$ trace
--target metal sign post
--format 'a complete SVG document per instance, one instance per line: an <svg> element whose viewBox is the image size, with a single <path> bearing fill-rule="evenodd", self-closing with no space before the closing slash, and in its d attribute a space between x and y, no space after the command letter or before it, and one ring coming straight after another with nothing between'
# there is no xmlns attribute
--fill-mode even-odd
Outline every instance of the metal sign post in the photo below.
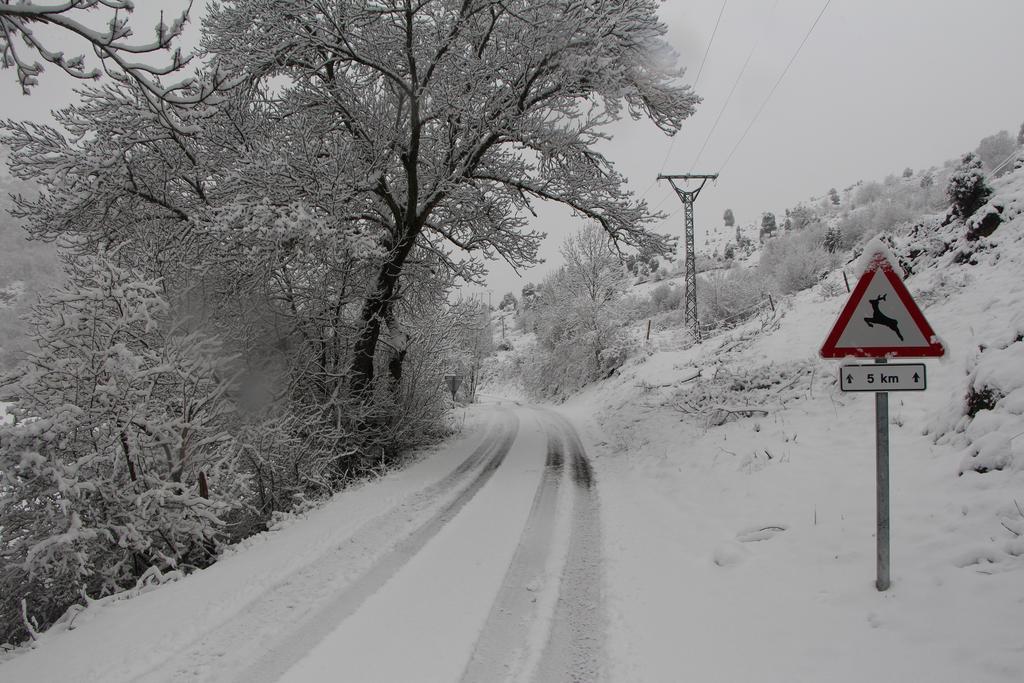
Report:
<svg viewBox="0 0 1024 683"><path fill-rule="evenodd" d="M452 396L453 402L455 402L458 389L461 386L462 378L455 374L446 374L444 377L446 383Z"/></svg>
<svg viewBox="0 0 1024 683"><path fill-rule="evenodd" d="M874 358L874 365L848 365L840 367L840 387L843 392L875 391L876 465L876 589L884 592L891 586L889 474L889 408L888 395L890 391L920 391L926 389L926 373L924 364L888 364L888 358L938 357L945 354L945 348L934 333L880 245L876 245L865 270L819 352L823 358Z"/></svg>
<svg viewBox="0 0 1024 683"><path fill-rule="evenodd" d="M886 591L890 585L890 565L889 454L888 392L878 391L875 395L876 449L876 542L877 552L876 587L878 591ZM885 358L875 360L877 364L883 365L888 362Z"/></svg>

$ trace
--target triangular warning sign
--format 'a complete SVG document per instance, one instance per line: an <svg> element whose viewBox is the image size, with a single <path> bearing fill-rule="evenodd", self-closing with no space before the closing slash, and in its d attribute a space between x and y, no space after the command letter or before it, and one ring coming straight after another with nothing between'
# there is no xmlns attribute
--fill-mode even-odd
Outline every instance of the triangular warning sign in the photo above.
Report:
<svg viewBox="0 0 1024 683"><path fill-rule="evenodd" d="M912 357L936 357L945 355L945 349L916 304L902 280L884 254L876 253L862 275L820 351L822 358L860 357L879 358Z"/></svg>

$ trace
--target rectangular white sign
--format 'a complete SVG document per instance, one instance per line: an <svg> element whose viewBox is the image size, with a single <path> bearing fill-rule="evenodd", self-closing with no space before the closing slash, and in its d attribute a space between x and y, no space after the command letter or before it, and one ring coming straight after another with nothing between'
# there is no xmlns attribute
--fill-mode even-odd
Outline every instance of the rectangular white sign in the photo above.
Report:
<svg viewBox="0 0 1024 683"><path fill-rule="evenodd" d="M926 369L923 363L911 364L873 364L843 365L840 369L840 389L845 392L880 392L903 391L921 391L926 389Z"/></svg>

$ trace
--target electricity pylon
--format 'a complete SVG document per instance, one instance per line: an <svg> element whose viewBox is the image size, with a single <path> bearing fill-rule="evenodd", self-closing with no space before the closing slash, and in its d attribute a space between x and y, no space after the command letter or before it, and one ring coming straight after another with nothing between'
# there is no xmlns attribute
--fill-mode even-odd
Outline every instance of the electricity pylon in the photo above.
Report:
<svg viewBox="0 0 1024 683"><path fill-rule="evenodd" d="M686 250L685 295L684 324L690 329L695 341L701 341L701 334L697 316L696 275L694 244L694 230L693 203L708 180L716 180L719 174L680 174L668 175L658 174L658 180L667 180L672 186L684 206L685 212L685 246ZM699 179L700 183L695 189L687 189L678 185L676 181L690 181Z"/></svg>

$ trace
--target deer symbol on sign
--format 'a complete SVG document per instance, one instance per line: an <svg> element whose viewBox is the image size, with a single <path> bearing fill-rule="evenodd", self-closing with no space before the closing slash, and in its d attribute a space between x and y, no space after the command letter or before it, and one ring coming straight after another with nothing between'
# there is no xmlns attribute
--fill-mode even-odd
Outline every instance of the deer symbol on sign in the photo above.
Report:
<svg viewBox="0 0 1024 683"><path fill-rule="evenodd" d="M870 328L877 324L887 327L897 334L901 342L905 339L898 329L898 321L885 315L879 308L880 302L886 300L886 294L882 294L874 299L868 299L873 312L871 317L865 317L864 320Z"/></svg>

